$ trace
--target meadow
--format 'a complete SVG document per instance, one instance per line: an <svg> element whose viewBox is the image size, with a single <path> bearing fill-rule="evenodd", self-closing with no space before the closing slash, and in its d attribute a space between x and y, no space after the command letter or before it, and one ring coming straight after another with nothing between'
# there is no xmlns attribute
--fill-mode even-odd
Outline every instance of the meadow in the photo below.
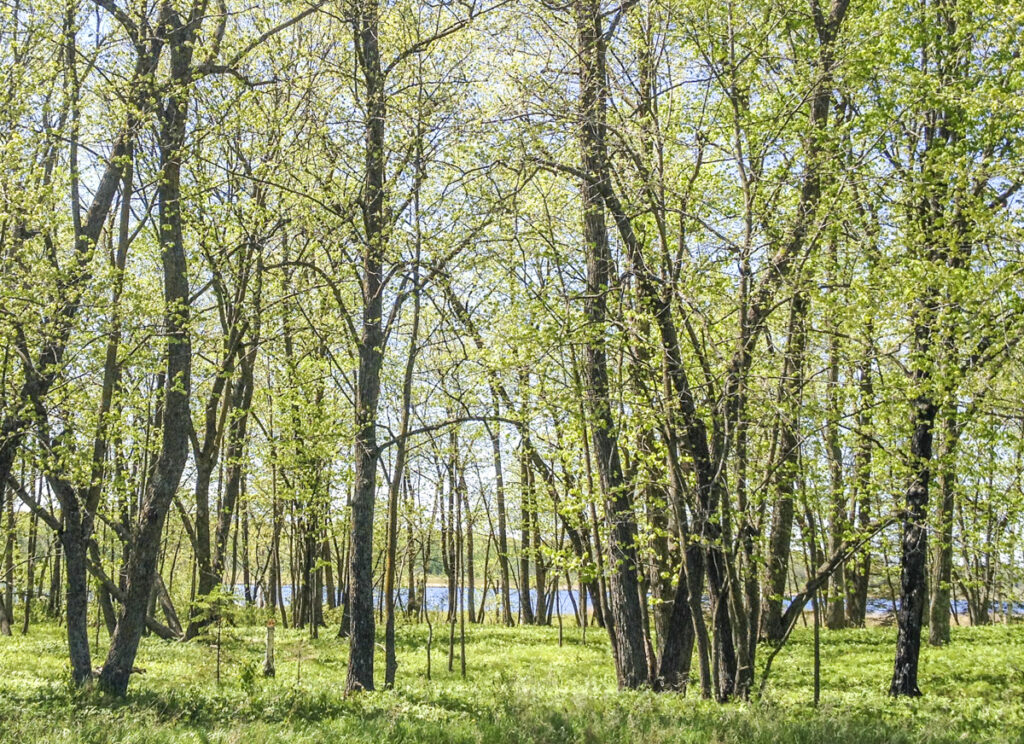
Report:
<svg viewBox="0 0 1024 744"><path fill-rule="evenodd" d="M894 700L887 696L895 629L884 627L826 632L821 637L821 704L813 706L813 647L811 630L800 627L775 661L764 695L750 702L721 705L700 698L695 684L687 695L617 691L606 636L598 629L589 629L585 642L579 628L566 626L560 647L557 627L468 626L466 642L466 677L459 672L458 643L452 673L447 668L447 627L435 622L431 659L431 679L427 679L427 625L398 626L399 671L396 689L346 696L343 691L348 644L326 630L314 641L303 631L277 629L276 677L262 677L264 629L258 626L223 627L219 683L215 630L187 644L144 638L137 663L145 672L134 676L127 698L119 702L91 689L76 691L70 684L62 629L55 625L36 625L28 635L0 639L0 742L154 742L508 742L596 743L601 742L793 742L884 743L915 742L1024 742L1024 625L955 628L951 646L922 650L922 699Z"/></svg>

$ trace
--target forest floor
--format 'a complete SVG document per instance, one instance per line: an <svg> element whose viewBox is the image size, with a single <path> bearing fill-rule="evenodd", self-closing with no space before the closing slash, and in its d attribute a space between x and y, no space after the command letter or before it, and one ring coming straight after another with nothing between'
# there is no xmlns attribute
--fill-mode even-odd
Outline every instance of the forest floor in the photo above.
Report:
<svg viewBox="0 0 1024 744"><path fill-rule="evenodd" d="M579 628L567 625L559 648L557 627L504 629L493 625L467 627L465 680L459 673L458 644L453 673L447 670L447 627L435 623L431 681L426 680L426 624L398 627L399 680L395 690L346 697L343 693L347 645L328 631L312 642L303 632L277 629L277 677L261 677L264 630L259 627L223 628L221 682L217 684L215 633L186 644L144 639L137 663L146 673L134 677L126 701L111 700L93 690L78 693L69 687L64 637L56 625L33 626L29 635L0 638L0 742L241 742L259 744L266 742L613 742L839 742L1024 742L1024 625L955 628L950 647L923 650L920 699L895 701L887 698L895 629L882 627L821 633L821 705L812 707L812 633L801 627L777 658L764 696L757 702L720 705L689 695L617 692L606 636L598 628L590 629L584 646Z"/></svg>

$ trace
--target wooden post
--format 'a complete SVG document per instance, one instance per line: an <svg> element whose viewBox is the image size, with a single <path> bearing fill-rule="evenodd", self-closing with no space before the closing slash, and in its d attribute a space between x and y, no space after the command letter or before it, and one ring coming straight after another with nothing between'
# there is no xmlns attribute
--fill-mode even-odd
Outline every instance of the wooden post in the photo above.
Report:
<svg viewBox="0 0 1024 744"><path fill-rule="evenodd" d="M267 621L266 628L266 645L265 658L263 668L263 675L266 677L274 677L276 672L274 658L274 634L275 620L271 618Z"/></svg>
<svg viewBox="0 0 1024 744"><path fill-rule="evenodd" d="M813 703L816 708L819 705L820 699L820 623L819 594L816 589L812 596L814 625L813 630Z"/></svg>
<svg viewBox="0 0 1024 744"><path fill-rule="evenodd" d="M221 670L221 649L222 627L222 617L218 614L217 623L217 645L216 668L216 683L220 686L221 678L220 672Z"/></svg>

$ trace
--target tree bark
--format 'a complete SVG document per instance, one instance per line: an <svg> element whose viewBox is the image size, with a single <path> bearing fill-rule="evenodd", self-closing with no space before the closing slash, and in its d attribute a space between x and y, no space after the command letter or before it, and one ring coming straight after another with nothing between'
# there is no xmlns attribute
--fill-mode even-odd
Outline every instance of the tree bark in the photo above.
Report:
<svg viewBox="0 0 1024 744"><path fill-rule="evenodd" d="M191 384L191 343L188 329L190 298L182 226L180 176L181 159L186 129L187 91L196 31L191 23L182 24L173 11L165 11L175 17L169 21L177 21L169 33L171 90L162 108L160 119L160 157L161 175L157 189L164 288L166 347L166 373L163 404L161 448L131 533L129 558L126 569L125 599L99 680L101 686L116 695L122 696L126 693L139 642L145 626L148 604L156 574L160 540L166 516L179 482L188 455L189 403Z"/></svg>
<svg viewBox="0 0 1024 744"><path fill-rule="evenodd" d="M66 594L65 611L68 646L73 681L78 685L82 685L92 677L91 657L88 636L88 594L86 550L84 537L82 533L81 514L76 510L65 510L63 530L60 536L66 559Z"/></svg>
<svg viewBox="0 0 1024 744"><path fill-rule="evenodd" d="M492 448L495 479L497 519L500 580L501 619L503 624L508 628L514 624L511 608L507 529L507 521L505 497L505 487L501 453L500 430L496 422L492 427L488 427ZM500 404L496 393L493 404L496 419L500 414Z"/></svg>
<svg viewBox="0 0 1024 744"><path fill-rule="evenodd" d="M418 245L413 281L417 285L413 291L413 319L403 379L399 433L396 445L396 453L388 496L387 533L384 585L385 617L385 688L389 689L394 686L397 663L395 644L395 584L398 547L398 513L401 488L404 481L414 369L418 348L418 337L420 318L420 297L418 285ZM414 196L418 220L418 191Z"/></svg>
<svg viewBox="0 0 1024 744"><path fill-rule="evenodd" d="M31 607L34 590L34 573L35 569L38 526L38 514L33 513L30 522L30 528L27 547L25 587L24 598L22 634L27 634L29 629L31 616Z"/></svg>
<svg viewBox="0 0 1024 744"><path fill-rule="evenodd" d="M791 309L784 370L780 388L780 405L782 412L779 423L778 446L779 463L774 475L776 496L766 559L766 588L761 616L761 638L770 643L779 643L785 638L785 629L782 623L787 574L789 569L794 507L793 500L800 459L799 415L803 383L803 366L807 340L806 319L809 307L809 299L805 292L799 291L794 295Z"/></svg>
<svg viewBox="0 0 1024 744"><path fill-rule="evenodd" d="M531 589L531 581L530 560L532 541L531 516L533 512L530 504L534 499L533 488L528 454L524 442L523 449L519 454L520 474L521 535L520 544L520 559L519 604L523 624L535 624L535 619Z"/></svg>
<svg viewBox="0 0 1024 744"><path fill-rule="evenodd" d="M12 633L11 629L14 622L14 553L15 533L14 510L14 496L12 492L0 512L0 522L6 525L3 531L4 540L3 567L4 593L0 599L0 634L8 636ZM5 482L0 487L0 491L6 493L8 489Z"/></svg>
<svg viewBox="0 0 1024 744"><path fill-rule="evenodd" d="M613 270L601 193L595 182L608 178L606 143L605 39L600 9L596 0L575 0L573 10L575 16L579 62L579 103L581 157L585 176L580 185L583 204L583 234L586 252L587 282L585 314L589 324L584 366L591 435L609 531L609 556L611 564L609 599L612 618L611 631L615 651L618 682L621 688L637 689L651 682L642 623L636 549L636 524L621 466L617 433L610 402L605 331L608 313L606 296L611 286Z"/></svg>
<svg viewBox="0 0 1024 744"><path fill-rule="evenodd" d="M385 135L386 97L380 59L377 0L361 0L357 3L356 32L356 55L364 86L365 146L365 173L361 203L365 236L361 282L363 310L358 350L358 364L355 412L355 485L353 493L349 591L351 620L350 650L346 688L348 692L374 689L373 663L375 643L375 623L373 601L373 522L376 492L376 472L379 453L376 436L376 422L384 348L382 313L384 233Z"/></svg>
<svg viewBox="0 0 1024 744"><path fill-rule="evenodd" d="M839 380L839 333L834 319L830 317L829 322L832 332L829 344L829 359L826 402L827 416L825 436L830 478L831 523L828 533L830 554L838 551L847 538L848 529L843 472L843 458L840 437L840 422L841 412L838 398ZM840 565L830 579L826 596L827 602L824 623L829 630L846 628L846 578L845 565ZM831 283L836 270L836 247L833 242L830 259L833 267L829 279ZM819 594L815 599L815 609L821 603Z"/></svg>
<svg viewBox="0 0 1024 744"><path fill-rule="evenodd" d="M960 427L956 411L951 405L943 411L941 434L942 461L939 470L939 482L941 498L938 514L938 539L935 543L932 564L932 587L929 612L929 643L936 646L948 644L950 640L950 598L952 581L953 521L955 502L956 474L954 459L960 432Z"/></svg>
<svg viewBox="0 0 1024 744"><path fill-rule="evenodd" d="M917 678L926 587L927 527L926 523L930 484L933 431L937 408L930 395L924 387L930 381L927 368L920 360L913 376L917 391L913 404L912 434L909 448L915 471L912 481L906 492L902 526L900 594L897 616L898 630L894 670L890 690L891 696L917 696L921 695ZM916 328L913 359L920 359L927 356L930 344L931 320L934 314L933 299L926 299L919 315Z"/></svg>
<svg viewBox="0 0 1024 744"><path fill-rule="evenodd" d="M860 531L866 530L871 518L871 493L872 441L868 435L872 426L872 409L874 405L874 393L870 354L872 347L873 323L869 322L866 330L867 340L867 350L860 364L859 377L860 407L856 419L856 425L861 435L855 454L856 490L854 501L855 514L851 516L851 523L855 518ZM871 549L865 549L848 563L846 567L848 581L847 598L848 623L854 627L864 627L866 619L867 600L871 562Z"/></svg>

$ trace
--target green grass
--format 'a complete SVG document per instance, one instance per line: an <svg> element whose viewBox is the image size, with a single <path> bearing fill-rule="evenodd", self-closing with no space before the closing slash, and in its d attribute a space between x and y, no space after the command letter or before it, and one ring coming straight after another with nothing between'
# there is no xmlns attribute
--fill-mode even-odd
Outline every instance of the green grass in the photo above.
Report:
<svg viewBox="0 0 1024 744"><path fill-rule="evenodd" d="M278 630L277 678L244 682L246 667L257 670L262 661L262 627L243 627L224 630L221 685L214 682L216 655L211 637L184 644L145 638L137 662L147 673L134 678L126 701L114 701L94 691L76 692L70 690L62 628L36 625L27 637L0 638L0 742L244 742L550 742L568 744L579 742L859 742L1024 742L1024 626L955 629L951 647L924 650L921 671L922 699L896 702L886 697L895 630L880 628L823 633L822 649L822 701L817 710L811 706L811 635L802 627L777 659L765 697L756 703L719 705L690 696L617 692L605 635L593 628L582 646L578 628L567 626L564 646L557 647L557 628L468 627L466 680L447 671L444 629L436 626L432 680L426 680L426 626L399 626L399 677L396 691L344 696L346 645L331 634L312 642L299 632Z"/></svg>

